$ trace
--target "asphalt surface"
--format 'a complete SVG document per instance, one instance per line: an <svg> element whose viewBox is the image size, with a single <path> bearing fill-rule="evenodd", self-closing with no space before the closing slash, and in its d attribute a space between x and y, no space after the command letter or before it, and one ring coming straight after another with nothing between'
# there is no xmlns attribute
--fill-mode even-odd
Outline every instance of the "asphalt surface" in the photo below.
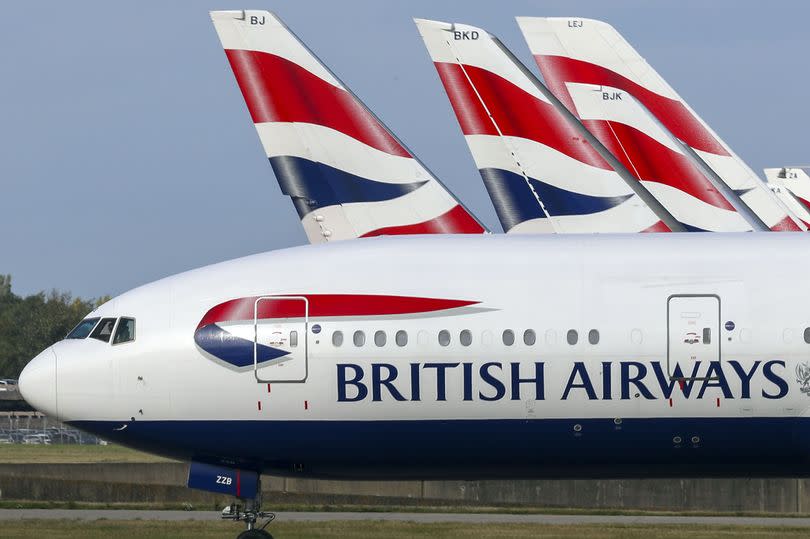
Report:
<svg viewBox="0 0 810 539"><path fill-rule="evenodd" d="M704 516L589 515L498 514L454 513L397 513L375 512L278 512L275 517L279 521L325 521L340 520L344 521L363 520L406 521L422 523L456 522L473 523L528 523L566 525L575 524L593 524L654 525L658 524L762 526L779 527L810 527L810 518L768 517ZM45 519L88 520L132 520L136 519L170 521L199 520L219 520L221 513L206 511L157 511L135 510L80 510L58 509L0 509L0 520Z"/></svg>

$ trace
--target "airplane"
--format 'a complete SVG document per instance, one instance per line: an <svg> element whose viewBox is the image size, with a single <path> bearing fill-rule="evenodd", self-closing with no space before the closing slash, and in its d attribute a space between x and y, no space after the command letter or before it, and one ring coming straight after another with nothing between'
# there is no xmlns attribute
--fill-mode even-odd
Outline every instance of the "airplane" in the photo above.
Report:
<svg viewBox="0 0 810 539"><path fill-rule="evenodd" d="M718 199L708 199L709 192L691 193L719 208L719 197L725 198L758 230L791 231L807 230L806 226L783 205L748 166L624 38L614 27L602 21L580 18L517 17L517 22L549 88L572 112L577 111L588 127L618 153L627 146L643 148L644 153L631 160L646 167L661 162L654 172L663 179L671 169L680 172L671 180L695 184L702 177L715 186Z"/></svg>
<svg viewBox="0 0 810 539"><path fill-rule="evenodd" d="M32 358L19 377L19 389L27 402L50 417L123 445L190 462L188 486L235 496L241 502L227 508L222 517L246 523L241 539L270 537L257 523L272 516L261 508L261 474L347 479L448 478L807 476L810 469L810 317L807 313L810 289L804 285L810 238L802 234L558 234L450 234L378 236L296 247L246 257L178 274L126 292L93 310L68 336ZM264 11L215 12L212 18L232 17L241 30L273 17Z"/></svg>
<svg viewBox="0 0 810 539"><path fill-rule="evenodd" d="M781 476L806 476L810 468L810 379L801 373L810 372L810 288L805 286L810 240L803 234L445 235L385 237L294 247L217 264L161 280L120 295L93 311L72 333L34 358L21 373L18 386L25 400L46 415L113 442L192 463L188 485L250 499L258 495L259 473L305 477L367 479L412 479ZM254 523L261 513L253 504L236 516ZM695 332L701 343L685 342Z"/></svg>
<svg viewBox="0 0 810 539"><path fill-rule="evenodd" d="M677 231L750 231L751 227L744 218L686 156L647 112L630 98L608 101L612 120L597 119L603 111L602 88L582 87L578 93L577 108L566 109L567 100L551 92L496 38L483 29L461 24L432 21L416 21L458 117L467 141L488 186L495 183L496 207L507 206L499 215L520 207L515 199L531 202L534 193L542 203L545 196L558 214L545 219L561 231L588 232L610 232L645 231L628 212L641 201L628 195L632 187L654 213L674 220ZM521 192L521 180L532 187L532 193ZM518 230L534 230L532 219ZM639 136L635 129L648 131L652 136ZM504 204L504 192L514 193Z"/></svg>
<svg viewBox="0 0 810 539"><path fill-rule="evenodd" d="M783 167L779 168L768 168L764 169L767 184L786 206L809 227L810 225L810 178L805 169L808 167Z"/></svg>
<svg viewBox="0 0 810 539"><path fill-rule="evenodd" d="M366 106L297 37L279 18L269 12L212 11L213 22L262 144L283 193L291 198L310 242L315 243L380 235L447 233L485 233L486 229Z"/></svg>

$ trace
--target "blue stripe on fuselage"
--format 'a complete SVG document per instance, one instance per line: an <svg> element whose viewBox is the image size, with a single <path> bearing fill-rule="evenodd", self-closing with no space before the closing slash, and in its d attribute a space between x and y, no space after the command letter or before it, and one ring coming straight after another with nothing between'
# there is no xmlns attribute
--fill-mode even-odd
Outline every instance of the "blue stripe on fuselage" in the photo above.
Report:
<svg viewBox="0 0 810 539"><path fill-rule="evenodd" d="M412 478L438 478L563 477L766 476L810 476L810 418L737 418L625 418L618 424L612 419L420 420L336 421L314 420L290 421L230 420L126 421L127 428L119 431L122 421L71 421L73 425L113 441L172 457L260 470L270 473L315 477ZM246 391L256 384L246 381Z"/></svg>
<svg viewBox="0 0 810 539"><path fill-rule="evenodd" d="M238 367L245 367L254 364L254 342L234 335L215 324L209 324L196 330L194 336L195 343L205 351L221 360ZM256 362L261 363L274 360L289 354L288 352L258 343L256 350Z"/></svg>

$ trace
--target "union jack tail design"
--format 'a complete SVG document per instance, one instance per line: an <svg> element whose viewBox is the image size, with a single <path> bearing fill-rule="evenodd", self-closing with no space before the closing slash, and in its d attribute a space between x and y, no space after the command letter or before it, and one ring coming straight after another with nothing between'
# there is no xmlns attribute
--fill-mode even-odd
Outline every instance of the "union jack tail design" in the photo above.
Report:
<svg viewBox="0 0 810 539"><path fill-rule="evenodd" d="M810 229L810 179L804 167L784 167L782 168L767 168L763 170L769 187L789 210L803 222Z"/></svg>
<svg viewBox="0 0 810 539"><path fill-rule="evenodd" d="M380 235L454 233L484 233L485 229L382 123L275 15L266 11L214 11L211 16L263 146L284 194L291 197L311 243Z"/></svg>
<svg viewBox="0 0 810 539"><path fill-rule="evenodd" d="M416 23L446 91L470 150L493 202L504 230L510 233L575 233L669 231L667 227L587 141L581 138L574 127L537 88L535 84L493 36L482 29L466 25L416 19Z"/></svg>
<svg viewBox="0 0 810 539"><path fill-rule="evenodd" d="M639 178L657 184L661 195L671 199L669 208L675 215L680 206L687 224L705 230L721 231L740 230L744 221L749 226L780 231L801 230L805 228L779 201L756 174L735 154L613 27L604 22L588 19L517 17L518 24L549 87L569 109L579 115L595 135L638 172ZM730 197L725 198L706 175L719 178ZM751 216L746 222L729 201ZM707 175L701 172L700 160L710 169ZM677 138L684 146L673 144Z"/></svg>

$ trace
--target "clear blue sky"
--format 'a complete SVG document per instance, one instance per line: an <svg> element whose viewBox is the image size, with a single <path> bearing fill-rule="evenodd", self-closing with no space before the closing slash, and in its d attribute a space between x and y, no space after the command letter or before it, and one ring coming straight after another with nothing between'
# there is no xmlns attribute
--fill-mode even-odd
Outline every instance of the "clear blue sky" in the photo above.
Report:
<svg viewBox="0 0 810 539"><path fill-rule="evenodd" d="M117 294L135 286L188 269L257 252L307 243L290 201L280 193L208 17L208 9L273 9L492 230L501 230L435 72L411 19L421 17L474 24L494 33L536 72L513 17L517 15L577 16L604 19L616 26L753 168L810 163L808 141L810 71L808 67L810 2L773 0L766 2L716 1L464 1L255 1L245 4L221 1L31 2L7 8L0 22L0 108L0 273L12 273L14 292L24 294L55 288L86 297Z"/></svg>

